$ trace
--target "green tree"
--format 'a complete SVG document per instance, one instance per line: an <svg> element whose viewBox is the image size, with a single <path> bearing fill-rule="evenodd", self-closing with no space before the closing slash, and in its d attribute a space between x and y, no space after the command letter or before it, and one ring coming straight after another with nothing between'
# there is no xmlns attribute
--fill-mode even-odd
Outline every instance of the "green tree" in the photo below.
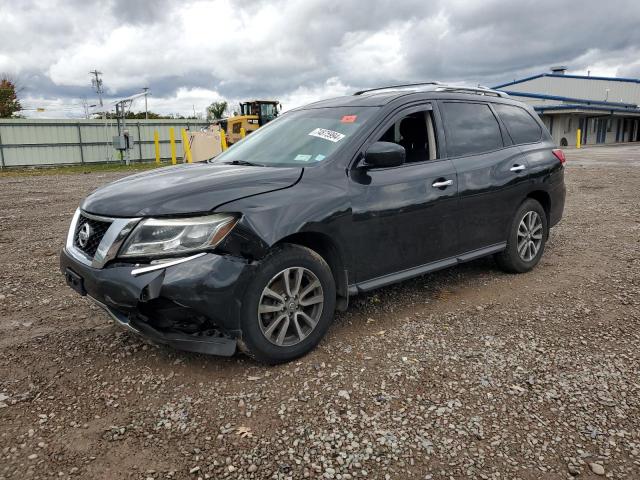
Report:
<svg viewBox="0 0 640 480"><path fill-rule="evenodd" d="M146 114L143 111L134 113L134 112L129 111L125 115L127 119L145 119ZM148 114L148 118L151 119L163 119L172 118L170 117L161 115L154 112L149 111Z"/></svg>
<svg viewBox="0 0 640 480"><path fill-rule="evenodd" d="M220 101L218 102L214 102L209 106L207 108L207 121L211 121L223 118L226 112L229 104L225 101Z"/></svg>
<svg viewBox="0 0 640 480"><path fill-rule="evenodd" d="M14 82L5 75L0 75L0 118L10 118L22 109L21 105L18 99L17 94L18 90Z"/></svg>

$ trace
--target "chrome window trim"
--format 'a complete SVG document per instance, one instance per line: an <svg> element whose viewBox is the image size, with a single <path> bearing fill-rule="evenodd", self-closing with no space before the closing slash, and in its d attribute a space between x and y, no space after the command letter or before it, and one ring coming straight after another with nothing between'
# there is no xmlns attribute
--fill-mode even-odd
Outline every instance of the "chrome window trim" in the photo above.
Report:
<svg viewBox="0 0 640 480"><path fill-rule="evenodd" d="M85 265L95 268L100 269L109 261L115 258L122 244L128 235L142 218L112 218L99 216L87 213L78 208L74 214L67 236L66 247L67 252L74 258ZM97 249L93 259L74 246L74 239L75 231L80 215L90 219L110 223L109 227L105 233Z"/></svg>

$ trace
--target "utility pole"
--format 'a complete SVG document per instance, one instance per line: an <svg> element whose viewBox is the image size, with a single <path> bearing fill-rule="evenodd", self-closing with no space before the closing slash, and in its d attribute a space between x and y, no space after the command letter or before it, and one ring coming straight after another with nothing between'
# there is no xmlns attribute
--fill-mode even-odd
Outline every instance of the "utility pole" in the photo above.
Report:
<svg viewBox="0 0 640 480"><path fill-rule="evenodd" d="M98 93L100 107L102 112L102 116L103 120L106 120L106 115L103 109L103 97L102 99L103 91L103 82L101 78L102 72L95 70L89 72L89 74L93 76L91 81L92 85L96 90L97 95Z"/></svg>
<svg viewBox="0 0 640 480"><path fill-rule="evenodd" d="M89 110L88 103L86 97L82 97L82 104L84 112L85 119L88 119L89 117Z"/></svg>
<svg viewBox="0 0 640 480"><path fill-rule="evenodd" d="M147 99L149 87L143 87L145 102L145 119L148 120L148 110Z"/></svg>
<svg viewBox="0 0 640 480"><path fill-rule="evenodd" d="M124 143L123 136L123 128L121 115L121 102L117 102L115 106L116 113L117 131L117 137L120 143L115 147L119 150L120 158L121 163L124 159L123 149L125 150L123 143Z"/></svg>
<svg viewBox="0 0 640 480"><path fill-rule="evenodd" d="M96 90L97 95L98 93L100 107L103 107L103 101L102 97L103 91L103 82L99 75L103 74L95 69L88 73L94 77L91 80L92 85Z"/></svg>
<svg viewBox="0 0 640 480"><path fill-rule="evenodd" d="M131 106L134 100L142 96L147 96L147 91L122 99L115 102L117 130L118 135L113 138L113 145L115 149L119 150L120 154L120 160L125 162L128 166L130 163L130 155L129 150L133 147L134 141L126 127L126 117L127 111ZM140 138L138 138L138 142L140 142Z"/></svg>

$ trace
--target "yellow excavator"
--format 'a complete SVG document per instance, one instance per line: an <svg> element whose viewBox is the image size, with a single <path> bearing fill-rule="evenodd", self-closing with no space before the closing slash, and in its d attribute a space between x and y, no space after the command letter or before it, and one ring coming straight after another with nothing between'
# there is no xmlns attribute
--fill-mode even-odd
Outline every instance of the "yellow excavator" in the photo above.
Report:
<svg viewBox="0 0 640 480"><path fill-rule="evenodd" d="M226 142L229 146L240 140L243 136L251 133L270 121L277 117L281 110L281 105L279 101L275 100L253 100L240 103L240 111L238 115L222 119L217 122L224 131L226 138Z"/></svg>

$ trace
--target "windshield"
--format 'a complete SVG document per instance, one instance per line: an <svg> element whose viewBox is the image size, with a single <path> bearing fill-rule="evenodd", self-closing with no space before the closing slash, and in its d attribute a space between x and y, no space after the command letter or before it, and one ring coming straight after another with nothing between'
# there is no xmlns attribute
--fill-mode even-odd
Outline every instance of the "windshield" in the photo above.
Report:
<svg viewBox="0 0 640 480"><path fill-rule="evenodd" d="M289 112L257 130L212 160L213 163L249 163L267 166L305 166L325 160L351 137L379 107L337 107L302 110Z"/></svg>
<svg viewBox="0 0 640 480"><path fill-rule="evenodd" d="M276 105L274 104L261 104L260 107L261 111L260 114L264 119L268 121L273 120L276 116L277 114L276 109Z"/></svg>

